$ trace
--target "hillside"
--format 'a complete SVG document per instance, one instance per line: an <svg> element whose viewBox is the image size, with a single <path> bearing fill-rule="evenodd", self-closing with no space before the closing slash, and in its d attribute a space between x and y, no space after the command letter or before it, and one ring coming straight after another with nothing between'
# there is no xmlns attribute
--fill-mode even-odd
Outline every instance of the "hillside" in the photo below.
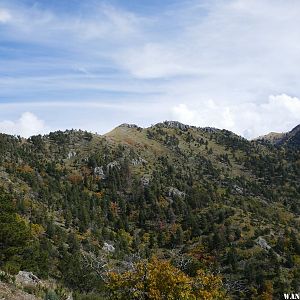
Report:
<svg viewBox="0 0 300 300"><path fill-rule="evenodd" d="M167 270L178 279L168 282L180 282L189 286L184 289L186 296L178 299L198 299L206 291L210 296L206 299L273 299L281 299L283 292L298 292L300 288L300 169L299 126L282 136L270 140L264 139L249 141L231 132L214 128L199 128L172 121L167 121L144 129L135 125L123 124L103 136L81 131L70 130L54 132L44 136L34 136L28 139L0 134L0 268L8 274L17 274L20 270L31 271L41 279L55 281L55 294L60 295L73 293L74 299L163 299L163 294L148 296L159 287L156 269ZM144 268L154 277L141 288L138 283L143 276L137 271ZM31 292L41 296L41 290L36 288ZM207 278L216 283L212 288L207 282ZM165 283L172 277L164 277ZM140 294L132 293L141 290Z"/></svg>
<svg viewBox="0 0 300 300"><path fill-rule="evenodd" d="M292 147L299 148L300 146L300 125L298 125L290 131L286 133L277 133L273 132L261 137L257 138L257 140L265 141L270 143L274 145L284 145L287 147Z"/></svg>

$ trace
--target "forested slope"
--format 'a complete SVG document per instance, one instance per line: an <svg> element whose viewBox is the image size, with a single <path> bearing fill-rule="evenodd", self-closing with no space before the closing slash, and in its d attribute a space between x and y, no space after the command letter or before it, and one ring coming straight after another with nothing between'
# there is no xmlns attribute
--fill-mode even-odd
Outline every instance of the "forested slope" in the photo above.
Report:
<svg viewBox="0 0 300 300"><path fill-rule="evenodd" d="M274 144L266 140L248 141L228 131L211 128L196 128L176 122L163 122L147 128L124 124L103 136L75 130L51 133L44 136L35 136L28 139L0 134L0 269L9 274L16 274L20 270L31 271L42 279L54 280L61 289L72 292L76 299L224 299L273 299L281 299L283 292L299 292L300 274L300 163L299 146L296 133L286 142ZM57 297L63 299L63 294L56 291Z"/></svg>

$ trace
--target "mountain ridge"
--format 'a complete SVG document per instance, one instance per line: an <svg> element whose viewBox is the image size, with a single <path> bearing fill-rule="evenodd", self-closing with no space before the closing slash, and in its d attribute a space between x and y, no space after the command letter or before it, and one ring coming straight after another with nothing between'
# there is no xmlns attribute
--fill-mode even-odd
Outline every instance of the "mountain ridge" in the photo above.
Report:
<svg viewBox="0 0 300 300"><path fill-rule="evenodd" d="M87 266L104 264L121 277L132 270L133 261L152 264L154 257L169 261L187 276L195 277L198 270L212 274L222 274L223 287L232 299L258 299L265 293L273 294L274 299L280 298L282 286L297 290L300 255L300 185L300 162L299 147L290 147L285 143L279 146L263 141L250 141L229 131L211 128L199 128L174 121L167 121L145 128L130 124L122 124L103 136L80 130L55 131L43 136L39 135L26 139L0 133L0 204L6 203L0 211L0 221L11 220L7 223L16 225L0 226L0 246L1 263L0 269L13 273L23 269L43 278L54 278L59 284L83 298L85 293L98 293L97 299L113 299L107 286L107 269L91 269ZM15 244L2 239L3 228L9 231L12 238L28 237ZM11 215L13 210L18 216Z"/></svg>
<svg viewBox="0 0 300 300"><path fill-rule="evenodd" d="M72 131L85 132L100 136L106 136L118 128L129 128L141 130L146 129L159 127L172 128L177 128L182 130L186 130L192 128L209 132L227 132L246 140L251 141L264 141L269 142L274 145L281 145L285 143L291 136L297 135L297 139L296 144L299 144L298 140L298 136L300 129L300 124L294 127L294 128L287 132L277 133L279 132L271 132L267 134L256 137L257 138L248 139L234 132L227 129L222 129L214 127L210 127L208 126L202 127L191 125L185 124L181 122L173 120L164 120L166 121L156 123L151 125L147 127L142 127L136 124L126 123L122 123L118 125L109 131L105 133L101 134L86 130L82 129L73 129L57 130L44 134L39 134L33 135L29 137L40 135L47 136L51 133L60 132L68 132ZM5 133L1 133L9 135L11 134ZM24 139L28 139L23 137L22 137Z"/></svg>
<svg viewBox="0 0 300 300"><path fill-rule="evenodd" d="M254 140L260 140L269 142L274 145L285 145L295 147L299 147L300 145L300 125L298 125L294 127L294 128L287 132L281 133L272 132L266 135L258 137Z"/></svg>

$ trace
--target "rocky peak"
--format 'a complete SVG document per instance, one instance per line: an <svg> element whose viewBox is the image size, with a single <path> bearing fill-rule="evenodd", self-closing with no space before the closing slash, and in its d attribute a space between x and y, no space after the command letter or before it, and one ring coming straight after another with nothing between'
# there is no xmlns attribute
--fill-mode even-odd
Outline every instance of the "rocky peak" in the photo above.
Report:
<svg viewBox="0 0 300 300"><path fill-rule="evenodd" d="M192 126L181 123L177 121L165 121L161 123L157 123L157 124L153 126L156 127L162 127L173 128L177 128L181 130L186 130L192 127L194 126Z"/></svg>
<svg viewBox="0 0 300 300"><path fill-rule="evenodd" d="M134 128L138 129L140 127L135 124L132 124L124 123L120 125L117 127L130 128Z"/></svg>

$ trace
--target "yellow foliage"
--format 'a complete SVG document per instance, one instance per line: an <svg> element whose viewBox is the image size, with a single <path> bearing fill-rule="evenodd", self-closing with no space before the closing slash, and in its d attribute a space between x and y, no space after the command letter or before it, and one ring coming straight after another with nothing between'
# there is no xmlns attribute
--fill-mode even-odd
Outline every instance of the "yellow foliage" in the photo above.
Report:
<svg viewBox="0 0 300 300"><path fill-rule="evenodd" d="M263 293L257 298L260 300L272 300L273 298L273 285L271 281L268 281L264 282L263 289Z"/></svg>
<svg viewBox="0 0 300 300"><path fill-rule="evenodd" d="M149 243L150 241L150 234L146 232L145 234L144 232L142 239L144 243Z"/></svg>
<svg viewBox="0 0 300 300"><path fill-rule="evenodd" d="M104 195L104 192L102 191L98 192L95 193L95 194L97 198L102 199Z"/></svg>
<svg viewBox="0 0 300 300"><path fill-rule="evenodd" d="M179 225L175 223L174 223L170 225L169 230L171 234L175 234L179 227Z"/></svg>
<svg viewBox="0 0 300 300"><path fill-rule="evenodd" d="M133 241L133 237L127 232L123 229L120 229L118 232L120 238L121 238L126 241L127 245L130 247L132 245Z"/></svg>
<svg viewBox="0 0 300 300"><path fill-rule="evenodd" d="M222 281L220 277L208 273L203 270L197 270L197 275L194 280L193 285L194 292L196 296L196 299L210 300L217 299L226 299L225 295L223 290L219 289L222 287Z"/></svg>
<svg viewBox="0 0 300 300"><path fill-rule="evenodd" d="M38 224L32 224L31 227L31 232L33 236L38 237L44 234L45 232L45 230L43 226Z"/></svg>
<svg viewBox="0 0 300 300"><path fill-rule="evenodd" d="M23 222L27 225L28 225L28 221L19 214L17 212L16 217L17 222Z"/></svg>
<svg viewBox="0 0 300 300"><path fill-rule="evenodd" d="M27 173L33 173L34 170L30 166L26 164L27 165L25 165L18 167L18 169L20 172Z"/></svg>
<svg viewBox="0 0 300 300"><path fill-rule="evenodd" d="M160 260L154 257L149 261L138 262L134 267L133 270L122 273L111 272L109 275L109 282L108 286L113 299L127 300L132 299L143 299L158 300L162 299L175 300L195 300L199 299L208 300L216 299L223 300L228 299L222 289L222 282L220 277L207 273L202 270L199 271L196 277L190 277L180 270L175 267L167 260Z"/></svg>
<svg viewBox="0 0 300 300"><path fill-rule="evenodd" d="M158 205L162 208L167 208L169 205L169 203L164 197L160 196L158 200Z"/></svg>
<svg viewBox="0 0 300 300"><path fill-rule="evenodd" d="M31 207L32 206L32 202L31 199L27 198L28 197L25 197L23 203L25 209L27 209Z"/></svg>

